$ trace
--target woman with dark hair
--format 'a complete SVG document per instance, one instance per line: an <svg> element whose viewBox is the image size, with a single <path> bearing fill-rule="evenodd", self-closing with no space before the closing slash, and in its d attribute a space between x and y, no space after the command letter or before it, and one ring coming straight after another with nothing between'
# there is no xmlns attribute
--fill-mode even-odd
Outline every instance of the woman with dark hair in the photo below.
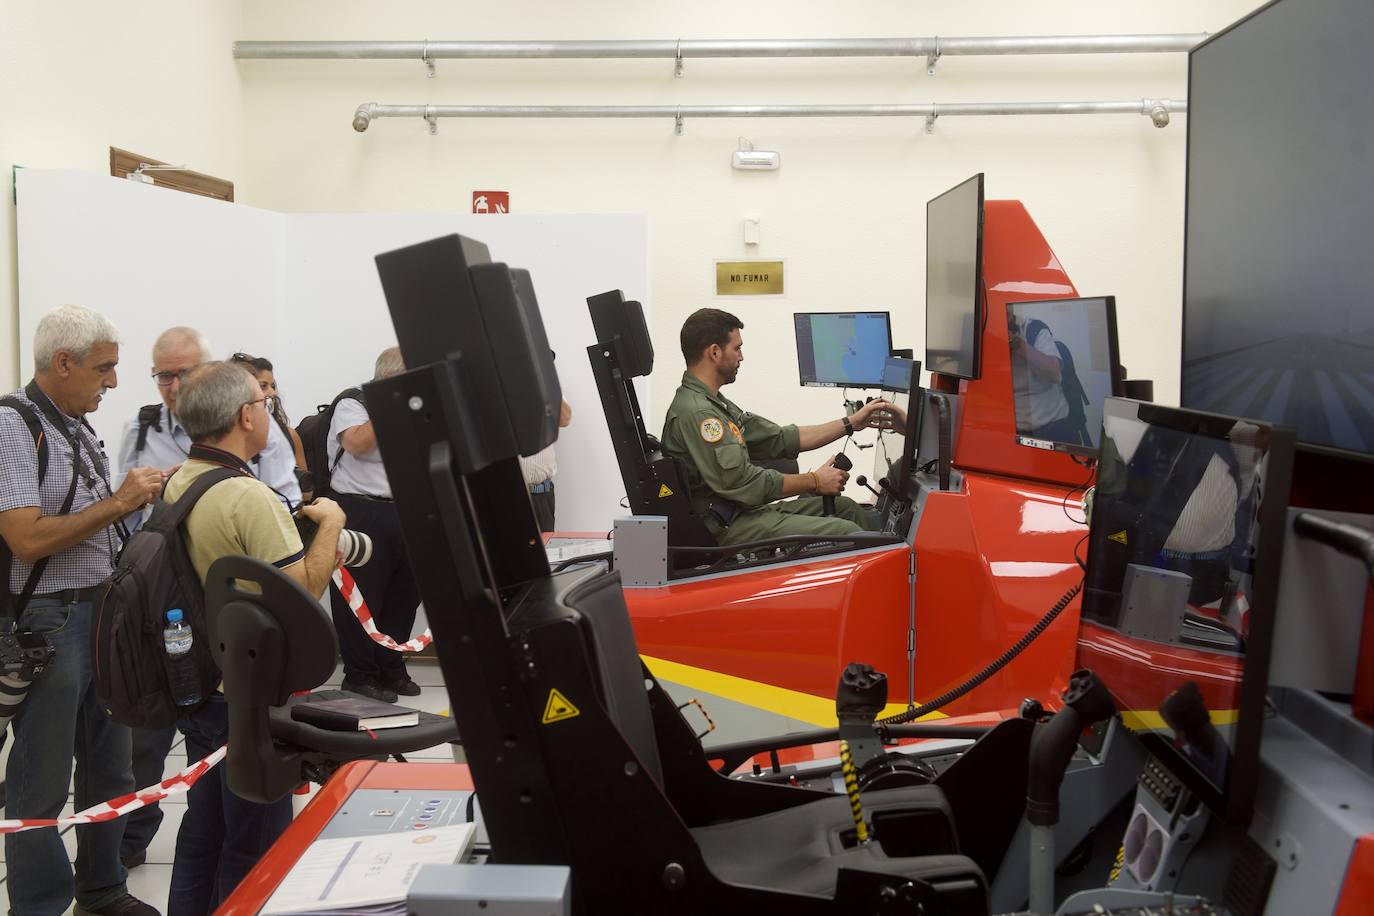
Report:
<svg viewBox="0 0 1374 916"><path fill-rule="evenodd" d="M282 401L276 381L272 362L264 357L255 357L242 352L236 352L230 358L230 362L240 364L249 370L256 378L264 395L273 398L273 406L272 417L292 443L297 471L297 476L300 480L303 500L309 502L312 488L302 441L296 430L291 426Z"/></svg>

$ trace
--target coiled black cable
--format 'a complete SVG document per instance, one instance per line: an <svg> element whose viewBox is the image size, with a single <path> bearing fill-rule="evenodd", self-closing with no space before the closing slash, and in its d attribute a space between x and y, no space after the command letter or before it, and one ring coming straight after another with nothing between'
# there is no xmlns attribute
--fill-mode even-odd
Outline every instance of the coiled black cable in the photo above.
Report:
<svg viewBox="0 0 1374 916"><path fill-rule="evenodd" d="M936 393L930 399L937 409L938 457L939 490L943 492L950 489L952 449L951 409L947 398L943 394Z"/></svg>
<svg viewBox="0 0 1374 916"><path fill-rule="evenodd" d="M1024 650L1048 627L1082 590L1085 581L1080 580L1029 630L1016 643L990 664L967 680L944 694L918 707L893 716L876 720L875 725L879 726L898 725L913 721L962 697L980 685L1004 667Z"/></svg>

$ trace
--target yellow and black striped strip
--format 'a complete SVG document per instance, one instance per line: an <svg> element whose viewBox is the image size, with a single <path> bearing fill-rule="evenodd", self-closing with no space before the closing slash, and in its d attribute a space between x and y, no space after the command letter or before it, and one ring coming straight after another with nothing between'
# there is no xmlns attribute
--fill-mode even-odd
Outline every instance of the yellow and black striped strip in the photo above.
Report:
<svg viewBox="0 0 1374 916"><path fill-rule="evenodd" d="M847 741L841 739L840 750L843 778L856 826L858 840L861 845L869 843L869 835L868 828L863 816L862 806L856 772L849 746Z"/></svg>

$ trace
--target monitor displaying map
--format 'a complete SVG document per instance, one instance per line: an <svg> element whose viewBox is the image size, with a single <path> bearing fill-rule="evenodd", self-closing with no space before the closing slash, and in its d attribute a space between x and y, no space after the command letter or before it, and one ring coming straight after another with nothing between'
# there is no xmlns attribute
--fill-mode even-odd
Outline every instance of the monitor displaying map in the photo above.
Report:
<svg viewBox="0 0 1374 916"><path fill-rule="evenodd" d="M828 387L881 387L886 362L892 350L889 312L833 312L829 313L794 313L794 323L801 385Z"/></svg>

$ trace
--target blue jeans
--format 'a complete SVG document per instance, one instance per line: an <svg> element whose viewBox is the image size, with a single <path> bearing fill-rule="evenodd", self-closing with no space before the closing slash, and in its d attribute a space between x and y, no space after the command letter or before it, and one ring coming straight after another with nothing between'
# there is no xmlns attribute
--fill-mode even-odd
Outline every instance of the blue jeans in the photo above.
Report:
<svg viewBox="0 0 1374 916"><path fill-rule="evenodd" d="M6 771L8 818L57 818L67 799L67 788L75 759L74 801L77 810L133 791L130 730L106 718L96 698L89 651L91 602L63 605L55 599L33 599L22 616L23 626L46 634L56 653L46 671L33 684L12 723L13 743ZM118 859L125 818L118 818L107 823L76 826L78 852L74 872L57 829L42 829L6 835L5 844L10 906L14 916L60 916L75 899L86 908L99 909L126 893L126 872Z"/></svg>
<svg viewBox="0 0 1374 916"><path fill-rule="evenodd" d="M199 780L187 793L187 808L178 833L166 916L206 916L219 906L287 828L292 820L292 797L268 804L251 803L233 794L227 786L227 763L222 763ZM184 733L188 764L201 759L228 742L228 709L222 697L217 695L201 709L180 719L177 726Z"/></svg>
<svg viewBox="0 0 1374 916"><path fill-rule="evenodd" d="M132 729L132 759L135 787L141 789L162 781L167 757L177 732L175 725L163 727L142 727ZM159 827L164 815L159 804L152 804L135 811L127 816L120 854L122 858L128 859L147 850Z"/></svg>

